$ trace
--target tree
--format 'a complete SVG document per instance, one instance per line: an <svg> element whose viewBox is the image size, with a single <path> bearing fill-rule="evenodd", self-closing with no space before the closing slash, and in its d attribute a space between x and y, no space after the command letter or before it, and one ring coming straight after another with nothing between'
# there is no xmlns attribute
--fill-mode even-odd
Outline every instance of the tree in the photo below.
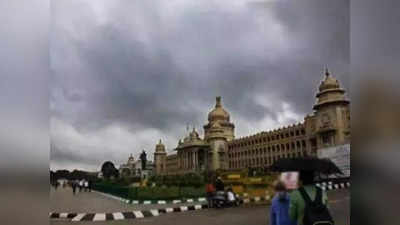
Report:
<svg viewBox="0 0 400 225"><path fill-rule="evenodd" d="M101 168L101 171L103 175L106 179L108 179L112 177L118 177L119 173L117 169L115 167L113 163L109 161L105 161L107 162L104 162Z"/></svg>

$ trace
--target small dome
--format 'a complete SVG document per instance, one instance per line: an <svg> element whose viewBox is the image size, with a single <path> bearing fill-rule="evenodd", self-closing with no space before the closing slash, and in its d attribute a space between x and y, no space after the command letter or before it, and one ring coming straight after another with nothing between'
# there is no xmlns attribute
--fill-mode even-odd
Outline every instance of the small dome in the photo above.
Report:
<svg viewBox="0 0 400 225"><path fill-rule="evenodd" d="M199 134L198 133L195 129L194 127L192 131L190 134L190 138L193 139L198 139L199 138Z"/></svg>
<svg viewBox="0 0 400 225"><path fill-rule="evenodd" d="M217 97L216 98L216 103L215 107L208 115L208 121L210 122L220 120L229 122L230 118L230 116L228 112L222 107L221 101L221 97L219 96Z"/></svg>
<svg viewBox="0 0 400 225"><path fill-rule="evenodd" d="M188 136L186 136L183 141L183 143L189 142L190 141L190 137Z"/></svg>
<svg viewBox="0 0 400 225"><path fill-rule="evenodd" d="M325 74L326 76L324 81L322 81L320 87L319 85L319 90L322 91L329 89L336 89L340 88L340 86L338 80L332 77L327 69L326 68Z"/></svg>
<svg viewBox="0 0 400 225"><path fill-rule="evenodd" d="M165 151L165 147L160 138L158 145L157 143L156 148L156 152L164 152Z"/></svg>
<svg viewBox="0 0 400 225"><path fill-rule="evenodd" d="M134 158L131 153L130 156L128 159L128 164L133 164L134 162Z"/></svg>

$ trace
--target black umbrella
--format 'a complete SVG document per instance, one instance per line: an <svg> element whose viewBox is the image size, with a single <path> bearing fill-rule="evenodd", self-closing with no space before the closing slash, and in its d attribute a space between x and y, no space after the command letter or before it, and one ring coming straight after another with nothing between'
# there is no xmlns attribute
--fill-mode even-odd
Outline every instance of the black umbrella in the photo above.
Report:
<svg viewBox="0 0 400 225"><path fill-rule="evenodd" d="M334 174L343 174L341 170L329 159L322 159L314 157L305 157L303 158L287 158L281 159L275 162L270 168L271 171L282 172L295 171L314 172L323 174L327 175Z"/></svg>

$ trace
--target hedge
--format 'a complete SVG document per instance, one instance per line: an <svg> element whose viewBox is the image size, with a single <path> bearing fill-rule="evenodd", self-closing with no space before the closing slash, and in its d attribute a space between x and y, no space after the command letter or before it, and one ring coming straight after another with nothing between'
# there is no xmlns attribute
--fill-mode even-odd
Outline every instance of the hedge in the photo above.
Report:
<svg viewBox="0 0 400 225"><path fill-rule="evenodd" d="M205 197L205 191L204 187L169 187L124 187L116 185L104 184L99 183L93 185L93 189L106 193L107 193L124 198L134 200L166 200L183 199L190 198Z"/></svg>

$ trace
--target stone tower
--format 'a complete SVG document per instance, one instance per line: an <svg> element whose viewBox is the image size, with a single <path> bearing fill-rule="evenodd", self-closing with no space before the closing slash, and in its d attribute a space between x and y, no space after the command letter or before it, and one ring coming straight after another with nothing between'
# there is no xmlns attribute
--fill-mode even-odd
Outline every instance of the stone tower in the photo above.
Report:
<svg viewBox="0 0 400 225"><path fill-rule="evenodd" d="M319 87L319 91L316 95L317 101L313 107L315 116L312 127L312 132L315 136L314 140L314 144L318 149L333 146L345 144L350 142L350 111L349 102L345 96L345 90L340 87L338 80L331 76L328 70L326 68L325 74L325 78L321 83Z"/></svg>
<svg viewBox="0 0 400 225"><path fill-rule="evenodd" d="M156 146L154 155L155 173L157 175L162 175L166 173L166 157L167 155L164 144L162 144L161 139L160 139L158 144Z"/></svg>
<svg viewBox="0 0 400 225"><path fill-rule="evenodd" d="M234 139L234 124L230 122L230 116L228 112L223 108L221 101L221 97L217 96L216 99L216 103L215 107L208 115L208 124L204 125L204 140L210 145L209 160L210 169L212 170L223 169L228 169L227 150L227 142Z"/></svg>

